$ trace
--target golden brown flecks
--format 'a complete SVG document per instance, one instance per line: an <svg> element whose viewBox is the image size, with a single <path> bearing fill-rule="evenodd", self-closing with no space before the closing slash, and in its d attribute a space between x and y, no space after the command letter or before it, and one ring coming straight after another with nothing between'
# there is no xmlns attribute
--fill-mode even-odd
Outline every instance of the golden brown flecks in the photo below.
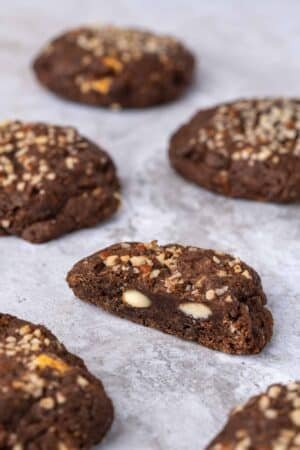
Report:
<svg viewBox="0 0 300 450"><path fill-rule="evenodd" d="M167 57L169 53L173 53L178 47L178 41L171 37L167 36L160 36L147 32L134 29L127 29L110 26L95 28L83 28L73 33L73 38L79 47L88 52L98 57L103 57L103 63L117 72L122 71L123 64L133 59L140 59L144 53L156 54L162 57Z"/></svg>
<svg viewBox="0 0 300 450"><path fill-rule="evenodd" d="M243 100L219 106L205 129L200 128L197 132L196 136L191 138L191 145L206 146L209 151L218 153L224 157L236 161L245 161L252 165L256 162L267 162L273 165L278 165L286 154L296 157L300 157L300 102L292 99L276 98L275 99L249 100Z"/></svg>
<svg viewBox="0 0 300 450"><path fill-rule="evenodd" d="M267 392L251 399L245 404L236 408L232 413L230 417L234 417L234 422L230 419L225 429L217 439L215 444L209 447L210 450L221 448L223 450L227 449L260 448L264 448L272 450L299 450L300 446L300 408L295 407L293 402L300 398L300 382L294 382L287 385L273 385L268 388ZM243 428L235 430L235 426L239 424L243 424ZM259 429L260 433L255 432Z"/></svg>
<svg viewBox="0 0 300 450"><path fill-rule="evenodd" d="M12 321L7 330L4 325L0 342L0 368L7 364L11 371L8 376L2 376L0 380L0 389L1 395L6 394L17 398L21 398L34 408L39 407L47 414L68 402L72 393L68 386L74 376L74 386L78 385L83 390L87 390L90 383L82 374L82 368L75 366L70 366L63 360L64 354L63 348L59 341L45 330L36 325ZM23 449L19 436L7 433L10 442L9 448L19 450ZM66 383L64 377L71 377ZM59 448L64 449L63 445Z"/></svg>
<svg viewBox="0 0 300 450"><path fill-rule="evenodd" d="M113 82L113 81L112 77L103 77L103 78L92 80L83 81L79 78L78 84L80 85L80 88L83 93L86 93L90 91L96 91L102 94L107 94L109 91Z"/></svg>
<svg viewBox="0 0 300 450"><path fill-rule="evenodd" d="M65 362L58 358L51 356L47 354L41 354L31 362L36 367L43 369L48 368L50 368L61 373L63 373L70 369L70 368Z"/></svg>
<svg viewBox="0 0 300 450"><path fill-rule="evenodd" d="M147 244L137 243L130 244L125 243L113 246L100 252L99 257L108 270L125 277L129 274L135 277L141 277L159 293L167 292L171 294L175 292L180 296L183 302L214 303L233 303L236 297L231 290L231 285L237 279L242 283L247 283L247 279L252 279L252 271L237 258L218 252L190 247L185 248L179 245L173 245L159 246L155 240ZM188 255L195 255L197 261L199 257L199 272L194 268L189 272L190 263ZM184 273L187 269L188 274ZM124 281L124 289L126 284Z"/></svg>
<svg viewBox="0 0 300 450"><path fill-rule="evenodd" d="M84 94L91 92L96 92L102 95L109 95L113 84L114 78L126 70L129 64L137 62L145 57L156 58L162 66L173 68L173 66L179 64L177 56L182 54L182 45L175 39L168 36L158 35L137 29L132 29L120 28L112 26L97 27L99 28L87 27L73 30L67 33L61 39L53 43L51 53L55 50L56 46L60 46L64 39L65 39L77 49L79 56L79 62L82 69L79 75L75 75L74 82ZM161 74L159 71L149 74L150 78L155 82L161 78ZM93 77L91 68L93 61L97 68ZM118 108L121 106L112 102L111 108ZM50 54L47 49L44 54Z"/></svg>
<svg viewBox="0 0 300 450"><path fill-rule="evenodd" d="M36 124L27 124L16 121L11 121L0 124L0 189L9 189L12 187L18 191L20 195L25 192L32 186L37 187L40 193L43 191L43 184L53 182L57 179L57 174L51 166L51 160L63 160L66 168L71 171L75 169L78 162L78 156L83 148L87 148L88 144L77 132L75 129L68 127L60 127L38 123ZM92 167L88 175L92 175L94 169Z"/></svg>

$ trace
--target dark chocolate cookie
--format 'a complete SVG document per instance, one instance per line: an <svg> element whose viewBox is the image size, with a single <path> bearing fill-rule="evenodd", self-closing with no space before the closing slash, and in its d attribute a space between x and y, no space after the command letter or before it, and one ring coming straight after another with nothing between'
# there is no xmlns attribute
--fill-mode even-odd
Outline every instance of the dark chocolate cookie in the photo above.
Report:
<svg viewBox="0 0 300 450"><path fill-rule="evenodd" d="M110 427L113 419L113 406L106 394L100 381L90 374L81 359L68 352L52 333L43 326L29 323L9 315L0 314L0 448L6 450L87 450L93 445L99 443Z"/></svg>
<svg viewBox="0 0 300 450"><path fill-rule="evenodd" d="M95 105L114 107L146 107L170 101L179 96L191 81L194 65L194 59L192 55L180 42L169 36L159 36L152 33L135 29L125 29L109 26L96 28L86 27L68 31L52 41L41 53L36 59L33 65L34 70L41 83L55 93L70 100Z"/></svg>
<svg viewBox="0 0 300 450"><path fill-rule="evenodd" d="M200 111L186 124L177 131L171 139L169 153L172 166L184 177L212 191L228 196L264 201L283 202L295 202L300 200L300 101L291 99L278 99L262 99L242 100L222 105L209 109Z"/></svg>
<svg viewBox="0 0 300 450"><path fill-rule="evenodd" d="M149 244L137 243L124 243L113 245L86 258L76 264L68 274L67 280L76 295L81 299L95 304L119 316L204 345L210 348L234 354L251 354L259 352L271 338L273 322L271 313L265 308L266 298L262 288L260 278L256 272L238 259L225 254L193 247L185 247L176 244L160 246L154 241Z"/></svg>
<svg viewBox="0 0 300 450"><path fill-rule="evenodd" d="M79 135L75 129L55 126L38 123L23 123L16 121L0 124L0 235L4 233L17 235L31 242L44 242L76 229L92 226L105 219L115 212L119 204L119 185L114 164L108 155L96 145Z"/></svg>
<svg viewBox="0 0 300 450"><path fill-rule="evenodd" d="M300 381L286 385L276 384L269 387L266 393L251 398L245 405L237 407L231 414L225 427L221 432L210 444L206 450L300 450Z"/></svg>

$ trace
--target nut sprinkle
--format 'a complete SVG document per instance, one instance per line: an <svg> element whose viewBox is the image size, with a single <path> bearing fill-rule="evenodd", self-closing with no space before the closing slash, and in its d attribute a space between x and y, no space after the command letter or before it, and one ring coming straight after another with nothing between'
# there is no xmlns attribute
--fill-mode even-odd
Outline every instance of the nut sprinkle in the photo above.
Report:
<svg viewBox="0 0 300 450"><path fill-rule="evenodd" d="M19 121L8 121L0 124L0 230L9 234L14 234L32 242L43 242L54 238L72 230L94 225L109 216L119 207L119 185L114 164L108 154L78 133L73 127L62 127L40 123L23 123Z"/></svg>
<svg viewBox="0 0 300 450"><path fill-rule="evenodd" d="M294 99L276 98L262 99L242 100L220 105L210 109L199 111L190 121L176 132L171 139L169 153L171 162L174 168L185 177L206 188L225 195L256 200L280 202L300 201L300 102Z"/></svg>
<svg viewBox="0 0 300 450"><path fill-rule="evenodd" d="M265 307L266 299L258 274L238 258L219 252L174 244L161 246L155 241L148 243L121 243L110 246L78 262L68 274L67 281L77 296L122 317L199 343L211 348L230 353L241 354L258 353L272 337L272 315Z"/></svg>
<svg viewBox="0 0 300 450"><path fill-rule="evenodd" d="M101 26L97 27L84 27L68 31L52 41L40 54L34 62L34 70L40 82L58 95L74 101L109 107L113 109L119 109L123 107L145 107L173 100L180 95L191 81L194 67L194 57L176 38L156 34L138 29L126 28L121 28L113 26Z"/></svg>
<svg viewBox="0 0 300 450"><path fill-rule="evenodd" d="M300 450L300 382L298 381L286 385L276 384L269 387L266 392L250 399L245 405L239 406L233 410L226 425L219 435L213 440L206 450L249 450L253 449L260 450Z"/></svg>
<svg viewBox="0 0 300 450"><path fill-rule="evenodd" d="M0 447L4 449L19 450L25 450L30 448L65 449L88 449L94 444L99 442L110 427L113 416L113 408L110 400L106 395L101 382L89 373L82 360L69 352L65 348L50 331L41 325L36 325L5 314L0 314ZM94 414L89 414L92 409Z"/></svg>

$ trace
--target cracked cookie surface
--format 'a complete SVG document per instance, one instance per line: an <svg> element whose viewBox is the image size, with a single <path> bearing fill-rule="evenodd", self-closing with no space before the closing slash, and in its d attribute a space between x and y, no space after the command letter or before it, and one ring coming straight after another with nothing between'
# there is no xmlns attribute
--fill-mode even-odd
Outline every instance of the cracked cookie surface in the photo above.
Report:
<svg viewBox="0 0 300 450"><path fill-rule="evenodd" d="M53 40L38 56L34 62L33 67L37 77L42 84L55 93L70 100L90 104L115 108L126 107L136 108L150 106L170 101L179 96L191 81L194 67L194 59L191 53L177 40L168 36L162 36L137 29L125 29L112 26L105 26L97 28L84 27L68 31Z"/></svg>
<svg viewBox="0 0 300 450"><path fill-rule="evenodd" d="M171 164L182 176L209 190L228 196L262 201L283 202L300 202L300 102L296 99L272 98L260 99L240 100L200 111L186 124L181 127L172 137L170 142L169 153Z"/></svg>
<svg viewBox="0 0 300 450"><path fill-rule="evenodd" d="M0 234L11 234L19 236L26 240L37 243L47 241L74 230L95 225L99 222L111 216L117 209L119 205L119 183L114 164L109 155L90 141L80 135L73 127L62 127L40 123L24 123L17 121L0 123Z"/></svg>
<svg viewBox="0 0 300 450"><path fill-rule="evenodd" d="M110 312L133 321L204 345L210 348L233 354L249 354L258 353L271 340L273 324L272 316L269 310L265 308L266 299L258 274L238 258L218 252L173 244L161 246L154 241L148 244L140 243L122 243L113 245L81 260L72 268L67 277L69 285L80 299L90 302Z"/></svg>
<svg viewBox="0 0 300 450"><path fill-rule="evenodd" d="M220 433L209 445L206 450L296 450L300 450L300 382L298 381L285 385L279 384L275 384L269 387L266 392L257 396L251 398L246 404L236 407L232 412L227 423L224 428Z"/></svg>
<svg viewBox="0 0 300 450"><path fill-rule="evenodd" d="M6 450L87 450L93 445L99 443L110 427L113 419L113 407L103 388L102 383L89 372L81 359L70 353L66 349L50 331L43 326L33 324L5 314L0 314L0 448Z"/></svg>

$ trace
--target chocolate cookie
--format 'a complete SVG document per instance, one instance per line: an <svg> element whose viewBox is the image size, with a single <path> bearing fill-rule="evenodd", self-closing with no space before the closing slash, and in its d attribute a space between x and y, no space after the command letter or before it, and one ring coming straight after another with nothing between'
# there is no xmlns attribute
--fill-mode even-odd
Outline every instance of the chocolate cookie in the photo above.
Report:
<svg viewBox="0 0 300 450"><path fill-rule="evenodd" d="M96 145L79 135L75 129L55 126L38 123L23 123L15 121L0 124L0 235L4 233L17 235L26 240L37 243L47 241L73 230L95 225L100 221L107 218L115 212L119 204L119 185L114 164L108 155Z"/></svg>
<svg viewBox="0 0 300 450"><path fill-rule="evenodd" d="M237 407L232 413L225 427L222 431L210 444L206 450L300 450L300 381L286 385L276 384L269 387L266 393L253 397L243 406Z"/></svg>
<svg viewBox="0 0 300 450"><path fill-rule="evenodd" d="M88 257L77 263L68 274L67 279L69 285L80 299L93 303L119 316L204 345L210 348L233 354L248 354L259 353L271 338L273 322L271 313L265 308L266 298L262 288L260 278L256 272L238 259L225 254L193 247L185 247L176 244L160 246L154 241L148 244L138 243L122 243L111 246Z"/></svg>
<svg viewBox="0 0 300 450"><path fill-rule="evenodd" d="M9 315L0 314L0 448L6 450L87 450L93 445L99 443L110 427L113 419L113 407L103 388L102 383L89 373L82 360L68 352L52 333L43 326L29 323Z"/></svg>
<svg viewBox="0 0 300 450"><path fill-rule="evenodd" d="M186 124L179 129L173 136L170 143L169 154L172 166L184 177L208 189L227 196L264 201L283 202L294 202L300 200L300 101L291 99L278 99L264 99L242 100L217 106L209 109L200 111Z"/></svg>
<svg viewBox="0 0 300 450"><path fill-rule="evenodd" d="M34 62L33 67L37 77L41 83L55 93L70 100L95 105L114 107L146 107L170 101L178 97L191 81L194 65L194 59L191 53L177 40L168 36L161 36L148 32L135 29L126 29L109 26L95 28L87 27L70 30L53 40L41 53Z"/></svg>

